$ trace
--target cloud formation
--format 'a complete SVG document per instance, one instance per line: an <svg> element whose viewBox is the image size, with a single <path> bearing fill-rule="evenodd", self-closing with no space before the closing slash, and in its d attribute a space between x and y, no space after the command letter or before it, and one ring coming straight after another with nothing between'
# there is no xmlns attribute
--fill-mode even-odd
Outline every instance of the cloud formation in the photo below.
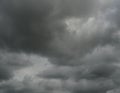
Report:
<svg viewBox="0 0 120 93"><path fill-rule="evenodd" d="M120 90L120 56L120 50L119 46L120 40L120 27L119 29L120 22L119 18L120 14L119 0L63 0L2 0L0 2L0 93L118 93Z"/></svg>
<svg viewBox="0 0 120 93"><path fill-rule="evenodd" d="M11 79L14 75L15 70L17 70L28 66L32 65L32 63L29 58L31 58L29 56L24 54L25 53L19 53L11 52L4 50L0 50L0 82L2 82L2 81Z"/></svg>
<svg viewBox="0 0 120 93"><path fill-rule="evenodd" d="M6 0L2 0L1 7L2 11L1 9L1 45L2 47L7 46L5 47L10 47L13 49L28 51L35 51L35 52L39 51L41 52L50 51L50 44L55 37L55 33L59 33L57 34L63 33L64 35L64 27L62 23L62 20L68 17L70 17L74 15L77 16L79 15L80 16L83 14L90 14L93 9L92 9L94 2L94 0L91 2L88 0L77 0L74 2L71 0L68 1L68 0L63 1L59 0L50 0L52 1L46 0L47 1L41 0L29 0L31 1L25 0L27 1L14 0L10 1ZM80 12L78 12L79 10L77 8L81 9L80 10ZM71 6L72 3L72 8ZM87 7L84 6L86 5ZM85 9L86 11L83 10ZM4 20L4 25L3 23Z"/></svg>

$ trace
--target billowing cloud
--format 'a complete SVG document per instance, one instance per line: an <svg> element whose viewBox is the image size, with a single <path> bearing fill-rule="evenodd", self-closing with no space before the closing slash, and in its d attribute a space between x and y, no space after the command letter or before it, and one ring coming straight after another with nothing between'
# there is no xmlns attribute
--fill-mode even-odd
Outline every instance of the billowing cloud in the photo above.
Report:
<svg viewBox="0 0 120 93"><path fill-rule="evenodd" d="M120 90L120 56L120 43L120 22L119 18L120 14L119 0L63 0L7 0L1 0L0 3L0 66L0 93L118 93Z"/></svg>
<svg viewBox="0 0 120 93"><path fill-rule="evenodd" d="M0 83L2 81L11 79L14 75L15 70L17 70L28 66L32 65L32 63L29 58L31 58L29 56L23 53L17 53L8 51L0 50Z"/></svg>
<svg viewBox="0 0 120 93"><path fill-rule="evenodd" d="M68 17L75 16L79 16L87 14L89 15L93 9L94 3L95 0L92 0L91 2L88 0L76 0L74 3L72 0L68 1L68 0L63 1L59 0L50 0L52 1L46 0L47 1L41 0L29 0L31 1L25 0L27 1L13 0L10 1L6 0L2 0L1 7L1 29L1 46L4 47L10 47L13 49L17 49L28 51L32 51L39 52L37 51L44 52L50 50L50 44L55 37L55 33L57 33L59 34L64 32L64 27L62 23L62 20ZM76 9L79 8L80 10ZM86 11L83 10L85 9Z"/></svg>

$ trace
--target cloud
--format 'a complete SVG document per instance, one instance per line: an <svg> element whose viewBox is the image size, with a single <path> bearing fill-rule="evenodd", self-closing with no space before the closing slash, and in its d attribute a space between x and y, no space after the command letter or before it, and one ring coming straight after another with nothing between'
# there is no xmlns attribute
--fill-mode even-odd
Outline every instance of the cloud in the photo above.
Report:
<svg viewBox="0 0 120 93"><path fill-rule="evenodd" d="M64 33L60 30L64 30L64 26L62 26L62 22L61 21L65 18L71 16L75 16L79 15L79 16L91 13L93 5L94 0L91 1L91 2L88 0L76 0L74 3L72 0L68 1L68 0L63 1L59 0L50 0L52 1L46 0L47 1L41 0L29 0L31 1L25 0L27 1L14 0L10 1L6 0L2 0L1 7L1 22L0 20L1 26L1 47L6 47L19 50L29 51L33 51L37 52L38 51L43 52L47 51L46 52L51 49L49 44L51 43L54 38L55 40L55 33L61 34L58 32L60 32ZM81 9L80 10L79 12L77 8ZM86 11L83 10L85 9Z"/></svg>
<svg viewBox="0 0 120 93"><path fill-rule="evenodd" d="M29 60L29 56L27 56L27 55L23 53L19 53L11 52L5 50L4 52L4 50L0 50L0 81L7 80L11 79L14 75L14 71L18 69L24 68L24 67L32 65L31 61Z"/></svg>
<svg viewBox="0 0 120 93"><path fill-rule="evenodd" d="M119 64L120 59L119 57L120 51L119 44L120 40L119 17L119 0L74 0L76 1L68 0L10 0L1 0L0 9L0 45L1 49L0 54L0 92L3 93L110 93L119 91L120 83L120 62Z"/></svg>
<svg viewBox="0 0 120 93"><path fill-rule="evenodd" d="M114 89L112 90L106 92L108 93L119 93L120 92L119 88L118 89Z"/></svg>

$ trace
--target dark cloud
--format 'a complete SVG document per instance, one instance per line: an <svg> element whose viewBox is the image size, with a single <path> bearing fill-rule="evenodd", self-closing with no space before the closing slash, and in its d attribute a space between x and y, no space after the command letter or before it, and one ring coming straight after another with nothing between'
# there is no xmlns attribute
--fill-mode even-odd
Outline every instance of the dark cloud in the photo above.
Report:
<svg viewBox="0 0 120 93"><path fill-rule="evenodd" d="M120 51L119 44L120 40L119 23L119 14L120 16L119 7L119 0L74 0L30 0L0 0L0 45L1 49L0 54L0 93L114 93L119 92L120 82L120 67L119 63L120 59ZM42 54L45 56L46 60L40 58Z"/></svg>
<svg viewBox="0 0 120 93"><path fill-rule="evenodd" d="M57 67L59 66L55 67L53 67L49 69L47 69L44 71L42 72L44 73L39 73L41 74L37 76L50 79L64 79L62 80L66 79L64 80L71 78L75 78L76 80L85 79L93 79L106 78L110 78L113 74L114 73L115 73L118 67L116 66L105 64L94 64L90 65L85 65L72 67L66 66Z"/></svg>
<svg viewBox="0 0 120 93"><path fill-rule="evenodd" d="M60 30L64 30L64 26L62 26L62 22L59 20L61 20L67 17L75 15L79 15L79 16L83 14L84 16L87 12L89 14L92 9L94 0L91 2L88 0L78 0L74 2L71 0L72 1L65 0L67 1L55 0L57 1L53 0L49 1L49 0L44 1L42 0L34 0L36 1L30 0L31 1L25 0L27 1L13 0L11 1L5 0L0 1L4 3L1 4L1 18L2 16L0 23L1 21L1 41L1 46L4 47L9 47L13 49L28 51L35 51L35 52L39 51L44 52L50 50L50 45L49 45L55 37L55 33L61 34L59 33L64 32ZM78 9L77 8L81 9L78 11L77 12ZM84 6L86 5L87 7ZM85 9L86 11L83 10Z"/></svg>
<svg viewBox="0 0 120 93"><path fill-rule="evenodd" d="M0 82L2 80L6 80L10 79L13 75L13 72L12 75L9 69L2 66L1 68L0 66Z"/></svg>
<svg viewBox="0 0 120 93"><path fill-rule="evenodd" d="M23 53L15 53L7 51L1 50L0 53L0 82L4 80L8 80L12 78L14 76L14 72L15 70L23 68L27 66L32 65L32 64L29 59L28 56L27 56Z"/></svg>

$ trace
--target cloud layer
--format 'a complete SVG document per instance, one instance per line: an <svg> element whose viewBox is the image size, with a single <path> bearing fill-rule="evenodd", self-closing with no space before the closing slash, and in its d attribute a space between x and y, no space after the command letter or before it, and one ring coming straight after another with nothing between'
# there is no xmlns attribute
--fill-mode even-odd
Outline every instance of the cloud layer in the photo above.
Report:
<svg viewBox="0 0 120 93"><path fill-rule="evenodd" d="M2 0L0 2L0 93L119 93L120 91L120 55L120 43L120 22L119 18L120 14L119 0L63 0Z"/></svg>

